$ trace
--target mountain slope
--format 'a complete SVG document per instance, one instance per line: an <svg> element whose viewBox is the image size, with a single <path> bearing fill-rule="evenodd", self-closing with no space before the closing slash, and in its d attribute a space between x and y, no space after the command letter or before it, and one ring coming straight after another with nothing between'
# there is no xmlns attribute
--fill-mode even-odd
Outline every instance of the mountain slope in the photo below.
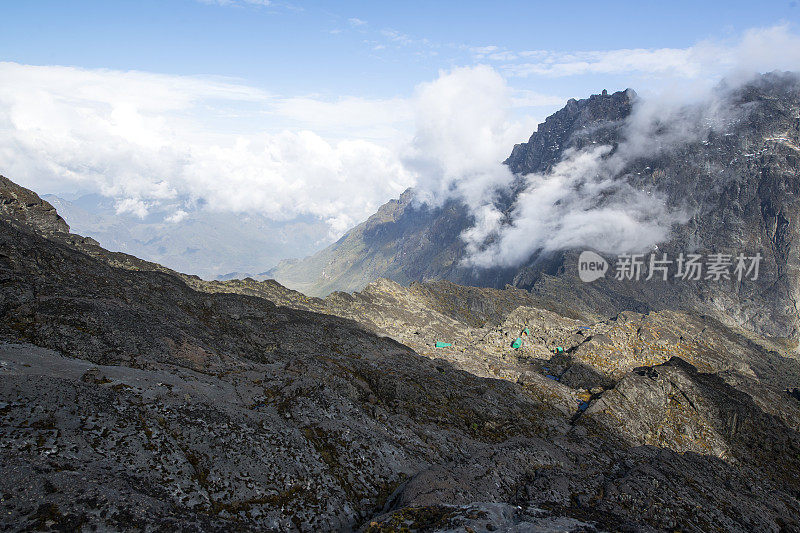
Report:
<svg viewBox="0 0 800 533"><path fill-rule="evenodd" d="M393 200L382 206L375 215L349 232L338 241L315 255L302 260L283 261L275 268L265 273L286 285L310 295L321 296L337 290L347 292L360 289L381 276L405 284L414 281L445 278L440 272L452 270L463 249L458 235L469 222L469 215L464 206L452 200L439 209L430 209L424 206L414 206L413 191L408 190L397 200Z"/></svg>
<svg viewBox="0 0 800 533"><path fill-rule="evenodd" d="M786 389L800 384L797 356L770 351L711 319L677 312L625 313L604 322L520 290L475 289L443 282L405 286L382 280L355 294L335 293L324 300L308 298L270 281L206 282L124 254L108 252L80 236L69 234L54 209L33 193L4 180L0 195L0 482L2 529L227 531L234 530L318 531L323 530L525 530L582 532L603 530L800 531L800 401ZM522 327L530 327L530 339L517 351L507 346ZM438 349L430 344L445 334L454 346Z"/></svg>
<svg viewBox="0 0 800 533"><path fill-rule="evenodd" d="M375 215L356 227L331 246L308 258L297 261L284 261L267 273L286 285L316 296L324 295L335 290L349 291L358 290L374 279L385 277L404 284L414 281L442 279L463 283L500 287L512 282L517 269L495 269L479 272L459 267L458 261L464 256L465 247L460 238L461 233L472 225L473 218L466 206L453 198L437 209L415 203L413 190L408 190L397 200L393 200L381 207ZM514 172L526 173L544 170L556 163L565 149L571 146L574 132L591 128L595 136L592 140L611 140L616 133L615 127L630 112L632 92L621 92L610 95L596 96L579 102L571 100L563 110L548 118L532 136L527 145L517 145L507 163Z"/></svg>
<svg viewBox="0 0 800 533"><path fill-rule="evenodd" d="M374 278L385 277L404 284L414 281L444 279L464 284L502 288L509 284L610 316L626 309L639 310L678 308L711 314L723 321L771 336L797 339L800 320L797 305L799 282L798 172L800 157L800 84L796 75L772 73L737 89L718 89L732 119L718 127L706 127L698 138L687 137L667 149L660 147L631 156L615 178L635 190L662 195L669 210L686 213L686 220L675 226L667 239L658 243L659 252L675 257L680 253L763 254L759 280L747 283L670 280L663 284L627 283L604 279L589 285L578 282L577 251L535 252L517 267L465 268L459 261L465 257L465 245L459 236L474 223L468 209L457 200L449 200L441 209L415 205L412 191L380 208L379 212L330 247L303 261L284 262L268 273L280 282L319 296L334 290L357 290ZM627 128L639 99L631 90L571 102L544 122L527 143L515 146L506 163L518 179L497 205L507 216L519 207L520 192L537 176L546 175L567 155L606 145L613 155L630 134ZM568 221L571 213L564 211L564 221Z"/></svg>

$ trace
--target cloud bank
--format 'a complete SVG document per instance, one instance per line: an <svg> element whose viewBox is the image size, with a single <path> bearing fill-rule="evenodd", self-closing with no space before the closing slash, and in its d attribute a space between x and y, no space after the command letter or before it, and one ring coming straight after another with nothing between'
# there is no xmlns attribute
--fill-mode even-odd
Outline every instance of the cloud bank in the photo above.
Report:
<svg viewBox="0 0 800 533"><path fill-rule="evenodd" d="M416 96L416 134L403 155L403 164L417 175L417 199L427 204L437 206L449 198L458 197L475 209L486 201L486 194L509 183L513 177L507 167L498 163L506 158L513 144L526 137L532 129L532 125L511 120L509 114L512 104L512 92L503 78L493 68L481 65L471 68L458 68L448 72L442 72L436 81L419 85Z"/></svg>
<svg viewBox="0 0 800 533"><path fill-rule="evenodd" d="M486 182L497 179L487 169L495 169L509 147L532 131L533 120L523 124L508 120L509 108L541 104L542 94L511 91L498 73L485 66L442 72L437 80L423 84L408 98L368 99L352 97L329 99L313 95L283 97L233 81L146 73L0 63L0 162L1 172L38 191L61 193L74 190L99 193L116 199L118 212L142 216L169 204L176 210L170 220L180 220L182 212L200 208L223 212L258 213L278 221L312 214L328 223L333 239L371 215L382 204L415 184L432 193L426 201L455 186L464 194L477 195Z"/></svg>
<svg viewBox="0 0 800 533"><path fill-rule="evenodd" d="M704 42L685 49L633 50L586 52L510 51L491 46L473 50L483 60L504 62L500 66L475 65L440 72L437 79L418 85L413 95L379 99L344 97L333 99L315 95L274 95L236 80L5 63L0 63L0 172L41 192L93 191L116 199L118 211L144 217L168 204L174 210L168 219L177 221L196 209L261 214L278 221L311 215L327 222L333 238L369 216L384 202L415 185L420 202L436 205L457 197L470 207L477 223L463 235L470 251L468 262L474 266L509 265L525 261L532 250L579 246L602 235L610 248L640 247L664 238L665 226L654 221L654 214L676 221L676 215L664 213L661 199L632 190L614 179L627 158L661 148L640 141L651 137L632 134L610 159L604 146L584 153L569 153L548 175L530 176L508 223L494 205L497 193L506 190L514 178L502 163L514 144L526 140L537 123L519 110L533 106L561 106L565 99L510 85L508 73L545 77L600 73L636 72L697 81L647 97L631 118L629 128L645 131L655 123L680 124L675 118L686 103L686 94L701 102L709 86L725 73L743 81L755 70L796 69L800 66L800 38L786 26L749 30L736 43ZM591 199L600 193L609 200L599 207ZM676 138L685 137L686 131L667 128ZM662 135L657 142L667 146L674 141ZM623 220L614 234L611 219Z"/></svg>
<svg viewBox="0 0 800 533"><path fill-rule="evenodd" d="M511 51L495 46L472 48L473 55L482 60L503 63L502 70L511 76L524 77L547 77L552 78L585 75L624 74L644 74L661 78L680 78L713 80L743 72L749 74L752 70L796 69L800 61L800 38L786 23L770 27L749 29L736 39L722 40L705 40L685 48L592 50L567 52L548 50Z"/></svg>
<svg viewBox="0 0 800 533"><path fill-rule="evenodd" d="M638 69L653 64L669 70L678 66L681 73L691 77L711 49L729 68L726 74L727 89L713 91L707 88L720 78L703 79L705 83L681 91L665 90L646 99L635 99L633 110L623 126L623 139L618 146L591 146L579 151L567 149L559 163L546 173L526 175L524 187L507 217L498 211L493 200L499 190L507 190L508 178L501 169L484 168L484 174L496 176L496 180L484 179L485 191L473 191L466 198L475 218L474 226L461 234L468 250L463 265L482 268L518 266L528 261L535 253L588 247L607 253L643 252L668 239L672 225L688 221L688 215L680 209L668 209L663 196L656 189L640 190L633 187L624 174L626 167L641 157L653 157L686 143L702 139L712 130L721 130L740 118L728 104L727 93L752 78L756 72L777 69L800 69L800 37L791 34L786 26L748 31L734 47L723 48L705 43L664 58L661 51L626 55L626 61L617 61L617 55L607 55L588 67L609 70L606 60L628 69L632 59L638 59ZM550 67L547 73L570 70L561 63ZM775 55L775 50L792 49L788 54ZM477 205L471 200L482 196L487 200Z"/></svg>
<svg viewBox="0 0 800 533"><path fill-rule="evenodd" d="M43 192L82 190L117 198L119 211L145 216L151 207L180 198L190 201L186 208L202 205L216 211L258 212L278 221L312 214L326 221L336 236L373 213L376 207L414 183L413 176L401 165L395 152L386 144L355 138L326 138L302 127L332 128L348 116L356 123L349 132L372 132L376 138L398 135L394 126L411 116L398 102L348 99L338 103L310 98L280 98L232 81L128 72L0 63L0 168L5 175ZM285 124L289 127L267 133L260 123Z"/></svg>

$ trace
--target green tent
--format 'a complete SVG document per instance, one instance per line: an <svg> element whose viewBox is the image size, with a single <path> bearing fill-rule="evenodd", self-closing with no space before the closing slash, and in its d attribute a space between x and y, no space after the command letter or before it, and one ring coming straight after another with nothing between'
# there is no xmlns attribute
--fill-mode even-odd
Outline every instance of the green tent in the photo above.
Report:
<svg viewBox="0 0 800 533"><path fill-rule="evenodd" d="M515 349L520 348L522 344L522 338L518 337L511 343L511 347Z"/></svg>
<svg viewBox="0 0 800 533"><path fill-rule="evenodd" d="M435 346L437 348L450 347L453 345L450 343L436 341Z"/></svg>

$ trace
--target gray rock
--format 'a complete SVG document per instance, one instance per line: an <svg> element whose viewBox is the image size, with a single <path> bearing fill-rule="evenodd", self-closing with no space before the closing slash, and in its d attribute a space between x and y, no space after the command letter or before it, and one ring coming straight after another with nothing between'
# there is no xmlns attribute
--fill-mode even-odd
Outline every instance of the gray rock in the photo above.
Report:
<svg viewBox="0 0 800 533"><path fill-rule="evenodd" d="M399 530L415 523L427 531L462 529L529 531L657 530L800 531L798 419L800 403L785 392L800 376L797 356L772 349L771 340L745 335L712 319L681 312L623 313L607 321L521 291L480 290L443 283L405 287L384 280L359 293L312 300L272 282L239 281L207 283L123 254L112 253L69 233L43 231L54 219L0 212L0 407L0 529L231 531ZM508 346L525 326L531 334L520 351ZM430 346L444 334L454 345L443 350Z"/></svg>

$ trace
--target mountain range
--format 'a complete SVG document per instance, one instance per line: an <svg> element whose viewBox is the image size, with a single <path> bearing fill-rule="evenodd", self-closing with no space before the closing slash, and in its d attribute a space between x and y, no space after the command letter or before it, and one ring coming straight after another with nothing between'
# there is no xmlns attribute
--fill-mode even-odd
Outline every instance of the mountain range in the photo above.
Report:
<svg viewBox="0 0 800 533"><path fill-rule="evenodd" d="M255 275L276 264L283 257L296 255L301 256L311 253L329 240L329 227L321 220L311 217L301 217L287 221L276 221L258 214L217 212L207 206L150 208L144 216L128 212L120 213L116 201L112 198L96 194L84 194L70 200L51 194L42 197L55 207L74 231L93 238L108 249L127 253L166 265L181 272L190 272L206 279L245 277ZM192 202L177 203L184 206Z"/></svg>
<svg viewBox="0 0 800 533"><path fill-rule="evenodd" d="M798 340L798 262L800 255L798 212L800 145L800 83L795 74L775 72L758 77L742 85L720 85L708 100L674 109L669 115L648 115L648 105L631 90L595 95L583 100L573 100L539 126L528 142L515 146L505 163L516 179L495 193L495 208L503 215L505 228L518 229L538 213L524 213L525 203L564 173L564 163L604 147L599 164L614 165L613 185L577 201L566 195L556 201L555 221L526 233L517 231L519 241L560 237L566 243L554 248L545 242L513 264L470 265L465 233L476 225L476 214L460 197L451 197L436 208L416 201L413 189L382 206L377 213L323 250L303 260L284 261L266 273L288 287L321 297L331 292L359 290L376 278L387 278L402 284L441 279L463 284L500 288L510 285L609 317L624 310L684 309L710 315L729 324L770 336ZM675 259L681 254L761 255L759 278L750 284L733 280L716 281L675 279L675 264L666 283L617 280L611 275L590 284L579 282L577 260L581 249L601 251L618 236L613 232L595 233L591 220L571 233L569 228L622 198L617 191L625 186L632 206L642 195L656 198L642 210L656 212L670 223L662 239L655 239L642 251L646 262L651 252ZM573 183L575 191L597 184ZM632 233L641 232L643 225L633 225ZM582 248L569 244L574 237ZM611 263L615 254L604 253ZM581 242L581 231L590 236Z"/></svg>

